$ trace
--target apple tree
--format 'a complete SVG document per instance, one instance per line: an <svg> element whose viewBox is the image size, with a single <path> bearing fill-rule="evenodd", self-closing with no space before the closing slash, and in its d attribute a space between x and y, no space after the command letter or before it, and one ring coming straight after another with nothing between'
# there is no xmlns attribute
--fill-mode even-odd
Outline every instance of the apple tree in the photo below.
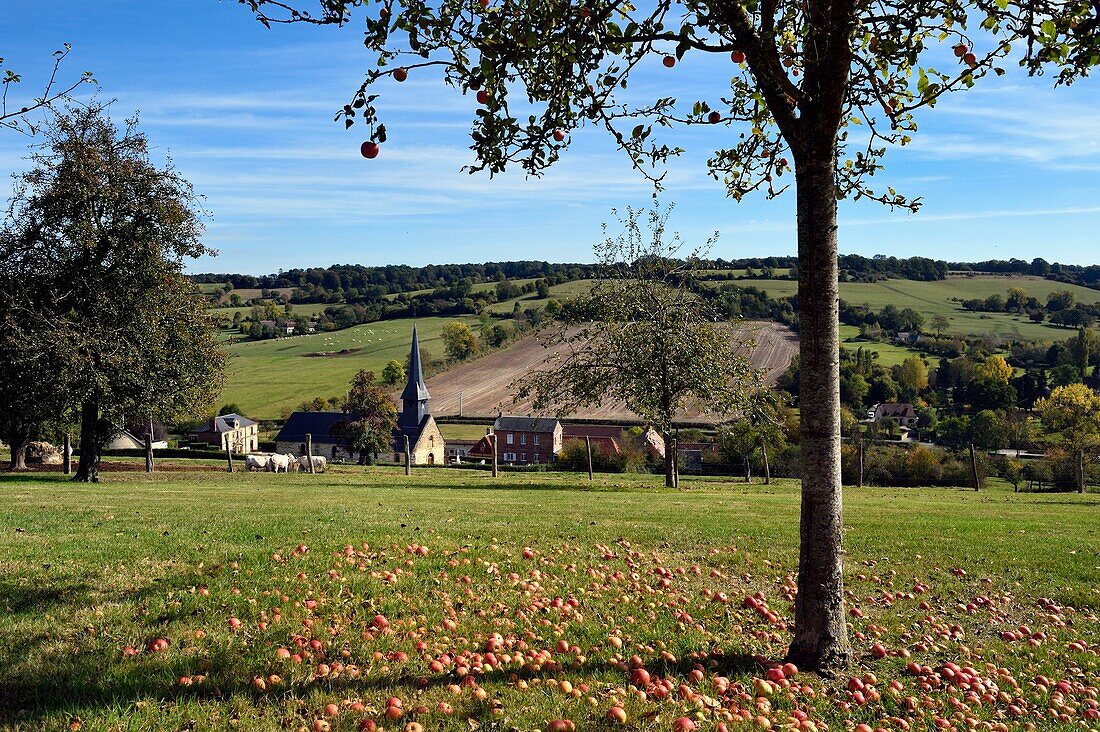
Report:
<svg viewBox="0 0 1100 732"><path fill-rule="evenodd" d="M31 115L40 110L51 110L54 104L67 100L73 92L83 84L96 84L91 71L86 71L75 81L64 82L59 79L62 64L71 52L71 44L65 43L62 48L53 53L54 61L49 76L36 97L15 102L12 90L23 81L22 75L13 69L4 67L4 58L0 57L0 85L3 89L0 93L0 127L30 135L35 135L42 125Z"/></svg>
<svg viewBox="0 0 1100 732"><path fill-rule="evenodd" d="M921 202L880 183L886 149L909 142L916 129L916 112L1017 62L1030 74L1051 73L1055 84L1070 84L1100 60L1097 5L1083 0L652 0L638 4L622 0L242 0L266 26L289 22L341 27L360 17L372 66L337 117L346 125L364 124L374 144L385 141L378 82L432 74L460 92L477 95L472 127L473 169L497 173L515 164L532 176L543 172L564 154L574 127L601 126L639 172L659 185L667 165L681 150L658 139L662 128L678 125L718 125L728 128L727 144L708 159L709 172L735 201L757 190L770 198L792 188L797 200L798 300L800 308L802 503L796 630L789 656L799 665L821 669L846 665L852 657L844 625L841 535L840 418L838 371L837 200L870 199L894 208L916 209ZM699 85L668 70L656 98L639 102L626 96L636 70L660 62L671 70L685 54L717 54L730 58L729 72L715 75L708 99L681 99L676 90Z"/></svg>
<svg viewBox="0 0 1100 732"><path fill-rule="evenodd" d="M0 238L0 282L22 283L15 293L15 307L28 315L15 321L24 328L4 335L34 345L23 349L30 378L21 387L28 390L55 389L80 417L80 461L74 480L97 481L101 448L125 414L174 419L206 413L223 383L225 361L203 299L183 272L183 259L209 253L199 239L202 229L192 188L171 166L157 167L150 158L148 141L131 120L120 131L101 106L88 105L55 116L32 158L32 168L20 176ZM35 361L50 363L52 368L36 372Z"/></svg>

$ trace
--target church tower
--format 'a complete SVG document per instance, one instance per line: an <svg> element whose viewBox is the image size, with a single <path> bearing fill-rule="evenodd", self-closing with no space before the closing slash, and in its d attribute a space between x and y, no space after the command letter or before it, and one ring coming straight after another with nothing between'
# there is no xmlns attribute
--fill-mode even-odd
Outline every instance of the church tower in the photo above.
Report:
<svg viewBox="0 0 1100 732"><path fill-rule="evenodd" d="M423 379L420 351L417 329L414 324L409 362L407 385L401 395L402 405L402 410L398 420L398 427L404 432L412 431L417 433L425 417L429 416L429 410L428 403L431 398Z"/></svg>

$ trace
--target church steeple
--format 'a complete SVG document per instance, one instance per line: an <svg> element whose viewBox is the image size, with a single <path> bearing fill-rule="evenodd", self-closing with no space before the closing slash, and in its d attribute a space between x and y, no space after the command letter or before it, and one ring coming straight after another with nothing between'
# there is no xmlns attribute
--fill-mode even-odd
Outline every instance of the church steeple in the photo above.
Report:
<svg viewBox="0 0 1100 732"><path fill-rule="evenodd" d="M415 324L413 328L411 349L410 353L407 384L401 396L402 404L402 411L398 421L398 427L416 429L428 414L428 403L431 397L424 382L417 329Z"/></svg>

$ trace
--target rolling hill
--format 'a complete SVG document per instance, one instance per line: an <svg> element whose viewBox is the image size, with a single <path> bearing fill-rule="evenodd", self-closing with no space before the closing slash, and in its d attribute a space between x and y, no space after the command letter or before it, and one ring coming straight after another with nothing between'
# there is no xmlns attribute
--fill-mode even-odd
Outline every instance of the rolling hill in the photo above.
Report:
<svg viewBox="0 0 1100 732"><path fill-rule="evenodd" d="M1007 339L1032 340L1061 340L1074 336L1077 330L1029 321L1028 317L1011 314L970 312L962 309L960 302L967 299L987 297L994 294L1004 295L1010 287L1020 287L1044 303L1051 291L1071 290L1082 303L1100 302L1100 291L1031 276L976 275L972 276L951 276L944 280L928 281L904 280L885 280L869 283L840 283L840 297L852 305L866 305L877 310L891 303L899 308L912 308L925 315L925 328L930 330L932 317L945 314L950 322L948 334L963 336L979 336L991 334ZM765 291L772 297L788 297L795 294L798 284L792 280L744 279L731 283L740 286L753 286ZM725 285L725 281L714 281L714 285Z"/></svg>

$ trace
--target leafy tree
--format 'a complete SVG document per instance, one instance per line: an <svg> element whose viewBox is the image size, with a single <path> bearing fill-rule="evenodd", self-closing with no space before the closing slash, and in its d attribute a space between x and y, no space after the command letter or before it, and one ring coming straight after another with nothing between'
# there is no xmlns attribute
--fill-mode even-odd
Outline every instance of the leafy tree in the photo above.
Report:
<svg viewBox="0 0 1100 732"><path fill-rule="evenodd" d="M1002 356L996 355L990 357L975 367L975 377L981 379L987 379L1004 383L1008 383L1014 372L1013 369Z"/></svg>
<svg viewBox="0 0 1100 732"><path fill-rule="evenodd" d="M999 65L1013 54L1033 74L1055 65L1059 82L1070 83L1100 58L1093 9L1089 3L1022 0L885 0L880 3L722 0L656 0L641 7L619 0L557 0L505 4L459 0L382 0L367 7L364 44L380 60L339 116L348 126L360 121L381 141L386 137L375 104L375 82L395 74L440 72L447 84L464 92L477 90L480 104L472 133L476 169L497 173L515 163L534 175L556 162L570 141L569 131L586 123L604 127L638 170L659 185L664 164L681 150L655 140L653 130L677 124L738 125L709 162L710 171L736 201L756 190L774 197L788 188L792 172L797 199L801 374L803 493L799 585L791 659L804 668L845 666L851 659L843 609L838 364L837 198L864 198L915 210L920 200L869 185L888 146L908 143L916 128L913 114L947 93L969 88L988 73L1004 73ZM675 88L698 89L698 78L671 75L655 101L633 106L619 99L634 70L664 59L668 67L688 53L731 55L731 73L716 73L707 98L680 103ZM267 25L283 21L343 25L366 0L323 0L303 10L292 0L241 0ZM956 67L932 68L954 46Z"/></svg>
<svg viewBox="0 0 1100 732"><path fill-rule="evenodd" d="M664 240L667 215L655 209L648 215L648 232L644 232L640 212L629 208L623 217L624 233L596 245L596 256L605 267L588 294L573 301L553 329L546 334L546 341L567 346L547 358L546 367L520 380L516 401L531 397L536 409L555 407L564 414L611 399L623 401L633 411L654 426L668 446L673 435L673 422L678 412L691 405L711 414L728 414L743 402L747 385L755 376L740 349L744 345L728 323L718 323L707 301L695 296L684 283L692 274L691 265L673 263L681 244L677 236L668 244ZM673 449L665 450L665 481L668 488L677 486Z"/></svg>
<svg viewBox="0 0 1100 732"><path fill-rule="evenodd" d="M786 436L782 428L778 408L773 393L761 390L753 394L748 400L746 407L743 411L743 418L730 424L719 431L718 440L719 450L729 463L734 463L736 457L754 459L759 456L764 472L766 484L770 482L769 447L774 455L787 448Z"/></svg>
<svg viewBox="0 0 1100 732"><path fill-rule="evenodd" d="M550 291L549 283L544 278L543 280L539 280L535 283L537 296L541 299L545 299L549 297Z"/></svg>
<svg viewBox="0 0 1100 732"><path fill-rule="evenodd" d="M932 318L932 327L937 336L941 336L950 328L950 321L948 317L939 313Z"/></svg>
<svg viewBox="0 0 1100 732"><path fill-rule="evenodd" d="M1027 291L1022 288L1016 287L1010 287L1007 292L1007 296L1005 302L1005 310L1009 312L1022 312L1024 309L1029 297Z"/></svg>
<svg viewBox="0 0 1100 732"><path fill-rule="evenodd" d="M220 416L231 414L241 414L241 407L236 403L226 403L219 409L218 414Z"/></svg>
<svg viewBox="0 0 1100 732"><path fill-rule="evenodd" d="M923 391L927 389L929 381L927 368L922 358L916 354L907 358L900 364L894 368L894 377L900 387L903 398L912 401Z"/></svg>
<svg viewBox="0 0 1100 732"><path fill-rule="evenodd" d="M338 426L340 434L346 438L350 449L360 454L360 464L369 463L380 453L392 450L398 414L396 405L386 392L383 386L375 383L375 373L361 369L352 380L344 410L347 416Z"/></svg>
<svg viewBox="0 0 1100 732"><path fill-rule="evenodd" d="M64 385L67 365L64 352L49 341L47 324L39 312L27 307L26 289L38 285L0 265L0 362L4 363L0 371L0 438L10 449L10 470L26 470L26 448L29 443L46 437L55 424L65 421L68 405ZM0 251L10 251L8 242L0 243ZM0 236L8 236L10 232L0 230Z"/></svg>
<svg viewBox="0 0 1100 732"><path fill-rule="evenodd" d="M1010 411L1016 408L1017 395L1014 387L1006 381L984 377L975 379L967 385L966 394L967 400L974 411L990 410L999 411Z"/></svg>
<svg viewBox="0 0 1100 732"><path fill-rule="evenodd" d="M64 359L63 388L70 403L80 404L80 463L74 480L97 481L101 446L111 433L109 417L138 412L169 421L206 412L222 384L225 361L203 301L182 271L184 258L205 254L191 186L171 167L158 168L150 161L148 143L131 120L120 132L101 107L93 105L58 114L15 192L8 224L10 250L0 256L5 273L36 284L24 290L24 309L37 313L58 356Z"/></svg>
<svg viewBox="0 0 1100 732"><path fill-rule="evenodd" d="M1067 450L1075 459L1075 474L1078 492L1085 493L1085 466L1087 459L1095 453L1100 444L1100 395L1083 384L1071 384L1054 389L1049 398L1039 400L1036 405L1041 421L1055 444Z"/></svg>
<svg viewBox="0 0 1100 732"><path fill-rule="evenodd" d="M442 330L442 338L447 356L454 361L464 360L477 351L477 339L471 328L466 323L455 321L446 324Z"/></svg>
<svg viewBox="0 0 1100 732"><path fill-rule="evenodd" d="M966 414L956 416L949 416L939 421L936 428L937 440L941 445L954 449L959 449L969 444L971 438L970 419Z"/></svg>
<svg viewBox="0 0 1100 732"><path fill-rule="evenodd" d="M1073 291L1068 290L1052 291L1048 296L1046 310L1052 313L1072 309L1076 303L1076 297Z"/></svg>
<svg viewBox="0 0 1100 732"><path fill-rule="evenodd" d="M382 380L385 385L390 386L396 385L404 381L406 377L406 372L404 366L398 360L390 360L383 369L382 374Z"/></svg>
<svg viewBox="0 0 1100 732"><path fill-rule="evenodd" d="M970 429L971 439L975 446L984 449L991 450L998 449L1004 446L1007 440L1007 431L1004 419L1000 413L989 409L978 412L970 419Z"/></svg>

